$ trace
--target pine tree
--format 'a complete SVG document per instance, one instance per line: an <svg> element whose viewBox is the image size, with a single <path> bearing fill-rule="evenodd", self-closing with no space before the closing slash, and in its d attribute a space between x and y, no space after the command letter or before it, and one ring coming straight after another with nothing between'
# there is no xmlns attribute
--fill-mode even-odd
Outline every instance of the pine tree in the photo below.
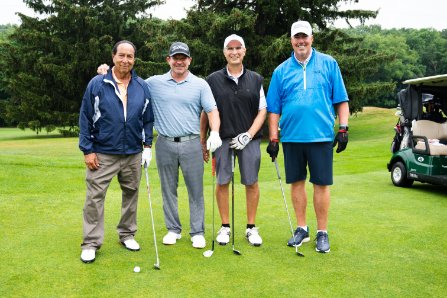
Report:
<svg viewBox="0 0 447 298"><path fill-rule="evenodd" d="M11 96L4 110L4 118L11 124L15 123L22 128L28 127L39 133L43 127L49 130L57 126L75 127L77 123L79 108L86 85L95 73L98 64L111 61L111 48L115 42L124 39L133 32L138 15L152 6L160 3L160 1L134 0L23 0L26 4L42 16L33 18L20 14L22 23L10 37L9 41L1 45L3 74L1 78L6 78L6 89Z"/></svg>

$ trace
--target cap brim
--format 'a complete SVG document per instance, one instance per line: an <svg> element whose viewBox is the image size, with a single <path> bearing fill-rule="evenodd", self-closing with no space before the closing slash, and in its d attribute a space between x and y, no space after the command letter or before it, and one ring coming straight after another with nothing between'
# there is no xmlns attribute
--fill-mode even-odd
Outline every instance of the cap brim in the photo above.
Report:
<svg viewBox="0 0 447 298"><path fill-rule="evenodd" d="M188 57L189 57L191 56L187 53L180 51L176 51L178 52L174 52L170 54L171 57L175 55L180 54L184 55Z"/></svg>

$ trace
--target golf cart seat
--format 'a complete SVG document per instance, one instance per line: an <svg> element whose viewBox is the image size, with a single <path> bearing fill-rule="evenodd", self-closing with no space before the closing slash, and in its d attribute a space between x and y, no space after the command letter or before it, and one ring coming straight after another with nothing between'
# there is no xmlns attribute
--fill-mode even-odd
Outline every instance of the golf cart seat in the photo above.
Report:
<svg viewBox="0 0 447 298"><path fill-rule="evenodd" d="M435 156L443 155L447 155L447 145L444 144L447 140L447 122L442 123L442 124L427 120L419 120L417 121L413 121L412 126L413 141L415 145L414 149L420 153Z"/></svg>

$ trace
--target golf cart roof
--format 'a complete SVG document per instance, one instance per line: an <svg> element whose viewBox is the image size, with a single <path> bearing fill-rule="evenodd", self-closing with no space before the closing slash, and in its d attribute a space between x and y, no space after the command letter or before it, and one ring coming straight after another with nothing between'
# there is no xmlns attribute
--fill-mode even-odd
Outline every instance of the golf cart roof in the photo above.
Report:
<svg viewBox="0 0 447 298"><path fill-rule="evenodd" d="M416 85L430 86L441 87L447 87L447 74L444 74L440 75L425 77L414 79L410 79L403 82L403 84Z"/></svg>
<svg viewBox="0 0 447 298"><path fill-rule="evenodd" d="M443 74L439 75L419 78L404 81L403 83L408 85L407 88L398 92L398 98L402 111L402 115L409 121L421 119L423 111L423 105L427 102L427 95L431 95L431 101L440 105L443 112L447 115L447 74Z"/></svg>

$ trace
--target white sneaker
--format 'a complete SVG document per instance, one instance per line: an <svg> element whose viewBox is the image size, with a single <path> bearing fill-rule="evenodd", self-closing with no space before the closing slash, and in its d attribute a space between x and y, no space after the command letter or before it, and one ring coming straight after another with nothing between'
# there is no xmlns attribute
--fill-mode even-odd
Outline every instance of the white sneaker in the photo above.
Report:
<svg viewBox="0 0 447 298"><path fill-rule="evenodd" d="M262 239L259 234L257 226L253 228L247 228L246 231L246 238L251 245L256 246L260 246L262 243Z"/></svg>
<svg viewBox="0 0 447 298"><path fill-rule="evenodd" d="M178 234L174 232L170 231L168 231L168 232L163 238L163 244L167 245L171 245L175 244L177 240L181 239L181 234Z"/></svg>
<svg viewBox="0 0 447 298"><path fill-rule="evenodd" d="M217 234L216 241L221 245L225 245L229 243L230 239L231 231L229 227L221 227Z"/></svg>
<svg viewBox="0 0 447 298"><path fill-rule="evenodd" d="M139 245L136 241L136 240L132 238L132 239L125 240L125 241L121 243L124 245L126 249L133 251L138 251L140 250L140 246Z"/></svg>
<svg viewBox="0 0 447 298"><path fill-rule="evenodd" d="M205 247L206 245L206 241L203 235L196 235L191 238L192 244L193 247L196 248L201 249Z"/></svg>
<svg viewBox="0 0 447 298"><path fill-rule="evenodd" d="M80 258L82 262L87 263L91 263L95 261L95 256L96 250L94 249L83 249Z"/></svg>

